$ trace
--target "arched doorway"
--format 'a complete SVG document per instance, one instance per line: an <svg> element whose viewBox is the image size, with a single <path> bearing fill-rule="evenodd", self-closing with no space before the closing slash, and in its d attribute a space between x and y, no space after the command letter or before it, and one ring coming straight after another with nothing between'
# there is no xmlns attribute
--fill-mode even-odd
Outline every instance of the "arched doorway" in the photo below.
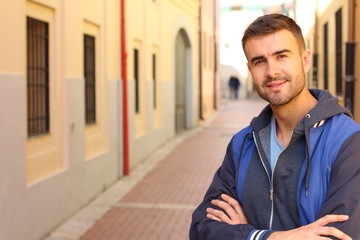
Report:
<svg viewBox="0 0 360 240"><path fill-rule="evenodd" d="M191 126L191 81L191 48L189 39L184 29L180 29L176 37L175 46L175 129L176 133L180 132Z"/></svg>

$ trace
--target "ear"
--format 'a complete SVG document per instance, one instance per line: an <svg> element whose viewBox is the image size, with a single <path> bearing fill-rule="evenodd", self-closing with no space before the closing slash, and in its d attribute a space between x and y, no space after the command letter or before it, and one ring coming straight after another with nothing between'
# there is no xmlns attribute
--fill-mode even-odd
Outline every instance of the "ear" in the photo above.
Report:
<svg viewBox="0 0 360 240"><path fill-rule="evenodd" d="M251 71L249 63L247 63L248 70Z"/></svg>
<svg viewBox="0 0 360 240"><path fill-rule="evenodd" d="M302 59L303 63L304 71L306 73L309 71L312 65L312 54L310 50L308 49L306 49L302 55Z"/></svg>

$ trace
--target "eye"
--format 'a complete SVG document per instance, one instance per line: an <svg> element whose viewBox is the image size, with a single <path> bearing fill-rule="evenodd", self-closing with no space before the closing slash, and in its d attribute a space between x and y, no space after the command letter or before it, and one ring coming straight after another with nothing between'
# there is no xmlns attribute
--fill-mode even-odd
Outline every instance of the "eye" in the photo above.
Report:
<svg viewBox="0 0 360 240"><path fill-rule="evenodd" d="M254 62L254 64L255 66L261 64L265 62L263 59L261 59Z"/></svg>
<svg viewBox="0 0 360 240"><path fill-rule="evenodd" d="M278 59L282 59L287 57L288 56L284 54L280 54L279 56L278 54Z"/></svg>

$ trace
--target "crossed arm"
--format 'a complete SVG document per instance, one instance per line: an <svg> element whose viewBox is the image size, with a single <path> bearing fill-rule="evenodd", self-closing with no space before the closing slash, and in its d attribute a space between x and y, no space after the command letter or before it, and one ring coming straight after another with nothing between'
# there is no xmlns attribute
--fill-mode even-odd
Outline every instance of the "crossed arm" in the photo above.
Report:
<svg viewBox="0 0 360 240"><path fill-rule="evenodd" d="M360 142L360 132L349 138L349 139L343 146L337 159L333 165L331 178L331 182L328 189L328 200L322 206L318 214L319 219L307 225L287 231L272 231L264 232L260 239L276 240L287 239L295 240L299 239L303 240L312 239L337 239L346 240L351 239L349 235L354 239L360 239L360 232L358 224L360 220L360 188L358 188L360 181L360 149L357 144L354 146L349 143ZM236 196L236 173L232 153L231 145L230 144L223 163L216 173L203 201L194 212L192 223L190 229L190 239L194 240L215 239L247 239L254 236L258 230L247 219L240 204L230 196ZM226 195L219 195L224 192Z"/></svg>
<svg viewBox="0 0 360 240"><path fill-rule="evenodd" d="M327 215L312 223L292 230L286 231L277 231L272 233L268 238L268 240L303 240L332 239L328 237L333 237L337 238L341 240L351 240L351 237L334 227L330 227L326 226L330 223L347 221L350 218L346 215ZM211 204L217 207L222 210L218 210L214 208L207 208L207 218L218 221L227 223L231 225L242 224L249 224L241 207L238 201L231 197L225 194L221 195L222 200L217 199L211 201Z"/></svg>

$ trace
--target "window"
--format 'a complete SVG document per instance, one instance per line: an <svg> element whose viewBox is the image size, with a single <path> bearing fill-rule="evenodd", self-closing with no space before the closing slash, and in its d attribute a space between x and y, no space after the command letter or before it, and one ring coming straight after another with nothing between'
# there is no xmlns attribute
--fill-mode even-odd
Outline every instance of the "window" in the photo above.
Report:
<svg viewBox="0 0 360 240"><path fill-rule="evenodd" d="M328 24L327 22L324 26L324 46L323 44L324 50L324 89L328 89L328 80L329 76L328 75Z"/></svg>
<svg viewBox="0 0 360 240"><path fill-rule="evenodd" d="M92 124L96 123L96 73L95 42L95 37L90 35L84 34L84 66L85 88L85 118L86 124Z"/></svg>
<svg viewBox="0 0 360 240"><path fill-rule="evenodd" d="M83 97L84 101L83 105L84 109L83 112L85 126L84 127L84 156L86 161L94 159L100 154L108 151L107 138L108 125L107 124L108 120L106 107L107 101L105 100L107 95L106 83L104 80L103 70L105 69L104 62L100 60L104 58L106 54L100 46L102 46L101 32L103 25L83 19L83 31L82 35L83 47L83 66L84 84Z"/></svg>
<svg viewBox="0 0 360 240"><path fill-rule="evenodd" d="M46 22L27 17L27 124L28 137L32 137L49 133L50 127L49 80L49 24Z"/></svg>
<svg viewBox="0 0 360 240"><path fill-rule="evenodd" d="M153 86L153 106L155 110L157 106L156 96L157 94L157 89L156 72L156 54L153 54L152 57L152 70Z"/></svg>
<svg viewBox="0 0 360 240"><path fill-rule="evenodd" d="M336 12L336 94L338 95L342 95L342 48L342 11L341 9Z"/></svg>
<svg viewBox="0 0 360 240"><path fill-rule="evenodd" d="M139 113L140 109L140 104L139 87L139 51L138 49L134 49L134 72L135 90L135 112L138 113Z"/></svg>

